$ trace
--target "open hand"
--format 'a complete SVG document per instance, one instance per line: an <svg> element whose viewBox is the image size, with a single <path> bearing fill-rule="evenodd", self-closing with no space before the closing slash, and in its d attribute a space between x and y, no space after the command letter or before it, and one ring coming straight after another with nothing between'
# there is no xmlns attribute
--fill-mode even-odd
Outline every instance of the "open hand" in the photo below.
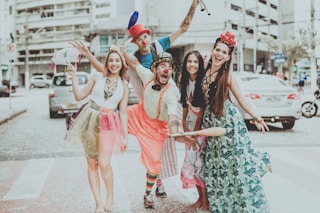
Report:
<svg viewBox="0 0 320 213"><path fill-rule="evenodd" d="M85 46L83 42L74 40L73 40L69 42L73 47L77 48L77 49L80 53L82 55L86 57L88 57L88 56L90 53L89 49Z"/></svg>

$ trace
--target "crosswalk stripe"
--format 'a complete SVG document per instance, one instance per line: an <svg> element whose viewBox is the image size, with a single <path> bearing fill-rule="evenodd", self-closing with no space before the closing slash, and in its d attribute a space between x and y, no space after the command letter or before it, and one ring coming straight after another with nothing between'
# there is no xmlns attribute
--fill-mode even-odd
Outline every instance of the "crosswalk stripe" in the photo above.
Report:
<svg viewBox="0 0 320 213"><path fill-rule="evenodd" d="M274 155L282 159L282 160L308 171L314 173L318 175L320 175L320 167L319 163L316 162L306 158L301 155L296 154L288 151L284 151L277 149L272 149L272 151L270 151L271 157L271 164L272 162L272 155ZM319 151L320 154L320 148L318 151Z"/></svg>
<svg viewBox="0 0 320 213"><path fill-rule="evenodd" d="M45 181L52 166L55 160L56 159L33 159L28 161L28 162L21 172L20 174L14 182L12 186L5 196L4 196L2 200L7 201L11 200L24 199L31 199L38 198L40 194Z"/></svg>
<svg viewBox="0 0 320 213"><path fill-rule="evenodd" d="M121 169L121 165L120 167L118 160L122 161L120 156L114 156L113 159L112 166L114 174L114 188L113 186L114 194L114 207L112 212L119 213L129 213L131 212L131 208L130 199L127 192L125 187L124 186L125 180L126 182L125 178L127 178Z"/></svg>

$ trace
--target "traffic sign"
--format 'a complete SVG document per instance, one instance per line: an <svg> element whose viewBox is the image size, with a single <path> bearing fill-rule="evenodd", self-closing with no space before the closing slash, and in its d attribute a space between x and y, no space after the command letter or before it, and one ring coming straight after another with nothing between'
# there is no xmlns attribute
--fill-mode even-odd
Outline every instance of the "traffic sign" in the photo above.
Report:
<svg viewBox="0 0 320 213"><path fill-rule="evenodd" d="M6 51L7 53L11 53L15 52L15 48L16 49L14 44L12 43L8 44L6 47Z"/></svg>
<svg viewBox="0 0 320 213"><path fill-rule="evenodd" d="M10 43L6 45L5 51L6 55L10 60L14 60L16 55L16 45L14 43Z"/></svg>
<svg viewBox="0 0 320 213"><path fill-rule="evenodd" d="M286 60L286 58L285 54L281 53L275 53L274 55L274 59L275 63L284 63Z"/></svg>

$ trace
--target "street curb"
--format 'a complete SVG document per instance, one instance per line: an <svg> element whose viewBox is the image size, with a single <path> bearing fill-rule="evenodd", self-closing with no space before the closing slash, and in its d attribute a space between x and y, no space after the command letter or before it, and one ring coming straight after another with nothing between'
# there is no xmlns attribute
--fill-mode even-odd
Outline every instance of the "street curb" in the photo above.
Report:
<svg viewBox="0 0 320 213"><path fill-rule="evenodd" d="M0 125L1 125L18 116L28 111L26 110L28 109L22 109L24 110L20 110L13 113L7 117L1 120L0 121Z"/></svg>

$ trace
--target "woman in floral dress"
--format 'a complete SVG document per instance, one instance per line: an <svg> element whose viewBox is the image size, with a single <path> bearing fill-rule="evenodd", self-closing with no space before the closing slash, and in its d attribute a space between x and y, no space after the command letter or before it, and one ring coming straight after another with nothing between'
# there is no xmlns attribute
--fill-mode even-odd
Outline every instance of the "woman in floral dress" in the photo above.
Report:
<svg viewBox="0 0 320 213"><path fill-rule="evenodd" d="M204 161L204 176L210 208L211 212L228 213L251 213L258 212L265 213L270 212L267 200L265 195L261 178L268 170L271 172L271 168L268 154L258 152L252 148L252 142L248 135L248 131L243 118L237 108L231 103L229 93L232 92L234 96L245 111L252 116L254 122L258 129L264 132L269 129L263 119L254 112L244 98L235 79L232 77L231 70L232 53L236 42L234 36L228 32L221 35L215 42L202 84L202 88L206 107L203 117L203 124L204 128L215 127L223 127L227 129L226 135L217 137L208 137L203 149Z"/></svg>

